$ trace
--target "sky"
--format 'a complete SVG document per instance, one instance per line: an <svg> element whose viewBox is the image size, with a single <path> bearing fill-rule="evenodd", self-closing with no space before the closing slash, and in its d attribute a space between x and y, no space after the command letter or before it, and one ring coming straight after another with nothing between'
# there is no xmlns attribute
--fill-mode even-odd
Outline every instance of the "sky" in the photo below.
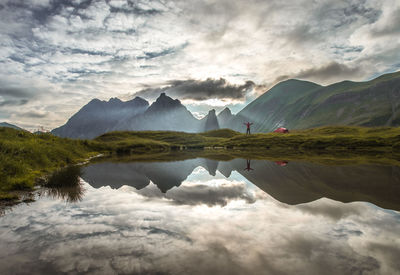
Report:
<svg viewBox="0 0 400 275"><path fill-rule="evenodd" d="M161 90L180 100L199 118L213 108L220 112L227 105L235 114L249 102L280 81L291 78L303 79L326 85L343 80L364 81L384 73L397 71L400 67L400 1L396 0L234 0L173 0L142 1L136 0L112 1L78 0L0 0L0 121L6 121L32 130L40 126L51 129L64 124L68 118L94 97L105 101L114 96L126 101L138 95L152 102Z"/></svg>

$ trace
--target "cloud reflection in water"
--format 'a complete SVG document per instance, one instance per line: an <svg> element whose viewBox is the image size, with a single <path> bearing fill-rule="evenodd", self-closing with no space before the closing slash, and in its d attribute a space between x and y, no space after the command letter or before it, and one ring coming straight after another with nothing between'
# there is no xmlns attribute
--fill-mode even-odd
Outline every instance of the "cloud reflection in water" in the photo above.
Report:
<svg viewBox="0 0 400 275"><path fill-rule="evenodd" d="M24 205L17 206L0 220L0 273L7 274L11 272L36 274L47 273L130 274L141 273L204 274L362 274L393 274L398 272L400 217L398 212L381 209L371 204L362 202L342 203L326 199L321 199L309 203L292 206L278 201L255 187L236 171L231 171L231 177L227 179L218 172L214 178L203 168L198 168L178 187L173 187L164 194L152 182L140 190L127 186L117 189L106 187L94 188L83 182L86 193L82 201L70 204L61 201L44 198L28 206Z"/></svg>

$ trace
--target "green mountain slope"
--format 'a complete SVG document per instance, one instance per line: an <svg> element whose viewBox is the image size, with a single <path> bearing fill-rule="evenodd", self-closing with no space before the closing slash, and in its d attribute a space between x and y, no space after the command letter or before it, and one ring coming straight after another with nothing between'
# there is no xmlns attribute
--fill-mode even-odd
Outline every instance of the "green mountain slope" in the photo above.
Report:
<svg viewBox="0 0 400 275"><path fill-rule="evenodd" d="M336 125L381 126L400 126L400 72L390 74L386 74L367 82L357 82L345 81L324 87L310 82L295 80L288 80L278 84L258 98L238 113L237 118L232 125L234 129L243 131L241 121L250 121L254 123L253 128L255 132L266 132L271 131L280 126L284 126L293 129L302 129L321 126Z"/></svg>
<svg viewBox="0 0 400 275"><path fill-rule="evenodd" d="M236 130L243 131L243 123L249 121L253 123L253 131L258 132L266 132L285 124L285 117L290 109L295 107L297 102L304 97L310 94L322 86L311 82L292 79L279 83L248 105L241 111L237 115L233 121L231 127Z"/></svg>

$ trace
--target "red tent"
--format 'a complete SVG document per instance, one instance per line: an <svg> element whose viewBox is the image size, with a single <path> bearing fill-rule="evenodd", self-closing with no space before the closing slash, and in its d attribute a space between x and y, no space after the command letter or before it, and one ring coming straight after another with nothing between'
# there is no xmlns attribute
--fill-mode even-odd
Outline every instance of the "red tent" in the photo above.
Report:
<svg viewBox="0 0 400 275"><path fill-rule="evenodd" d="M275 161L276 164L280 166L285 166L289 163L286 161Z"/></svg>
<svg viewBox="0 0 400 275"><path fill-rule="evenodd" d="M275 130L273 131L276 133L289 133L289 130L287 128L281 127L279 128L278 128Z"/></svg>

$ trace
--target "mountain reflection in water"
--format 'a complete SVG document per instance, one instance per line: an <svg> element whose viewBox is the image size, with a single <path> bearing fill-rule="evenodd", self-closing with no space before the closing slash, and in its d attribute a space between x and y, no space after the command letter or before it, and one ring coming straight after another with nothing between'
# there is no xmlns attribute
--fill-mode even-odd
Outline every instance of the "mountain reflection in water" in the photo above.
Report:
<svg viewBox="0 0 400 275"><path fill-rule="evenodd" d="M252 160L239 159L223 162L198 158L184 161L135 163L111 162L95 163L81 169L83 181L75 182L79 170L61 177L69 192L73 186L79 189L69 194L61 192L53 197L43 196L34 203L17 205L0 218L0 274L239 274L398 274L400 270L400 212L380 208L399 209L399 167L371 165L331 166L299 162Z"/></svg>
<svg viewBox="0 0 400 275"><path fill-rule="evenodd" d="M340 165L332 166L301 162L297 162L257 160L249 160L237 159L225 162L198 158L183 161L167 162L141 162L122 163L106 162L93 164L84 168L82 178L95 188L107 186L117 189L125 185L134 187L138 190L145 188L151 182L155 184L161 192L165 193L174 187L179 187L184 180L198 167L202 167L208 171L210 175L215 176L217 170L228 179L233 171L236 171L259 188L281 202L292 205L310 202L324 197L343 202L364 201L370 202L380 207L400 211L400 168L395 166L365 165Z"/></svg>

